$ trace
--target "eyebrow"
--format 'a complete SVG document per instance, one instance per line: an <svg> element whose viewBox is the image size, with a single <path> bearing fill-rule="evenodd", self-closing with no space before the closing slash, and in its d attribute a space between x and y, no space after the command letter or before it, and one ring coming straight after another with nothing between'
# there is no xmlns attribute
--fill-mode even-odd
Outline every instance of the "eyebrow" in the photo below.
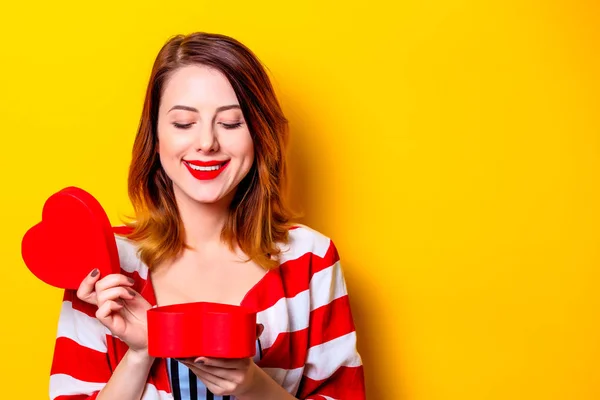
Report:
<svg viewBox="0 0 600 400"><path fill-rule="evenodd" d="M175 105L166 113L168 113L174 110L181 110L194 112L198 113L199 112L197 108L181 105ZM232 104L232 105L221 106L216 109L217 112L220 112L235 108L240 109L240 105L236 104Z"/></svg>

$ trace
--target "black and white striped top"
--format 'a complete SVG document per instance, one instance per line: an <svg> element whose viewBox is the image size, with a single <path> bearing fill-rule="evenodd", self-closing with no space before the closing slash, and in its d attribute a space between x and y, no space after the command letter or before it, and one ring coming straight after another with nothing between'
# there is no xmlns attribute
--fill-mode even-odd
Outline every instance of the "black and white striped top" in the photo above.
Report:
<svg viewBox="0 0 600 400"><path fill-rule="evenodd" d="M232 396L219 396L215 395L205 386L188 367L174 359L167 359L167 364L172 391L174 400L233 400ZM262 358L262 350L259 339L256 342L256 353L253 359L256 363Z"/></svg>

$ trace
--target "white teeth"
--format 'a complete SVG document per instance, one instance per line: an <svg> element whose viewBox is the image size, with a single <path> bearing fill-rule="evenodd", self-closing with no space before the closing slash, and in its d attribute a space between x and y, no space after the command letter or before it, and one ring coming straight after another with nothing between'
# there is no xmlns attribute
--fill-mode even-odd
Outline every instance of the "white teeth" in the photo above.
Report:
<svg viewBox="0 0 600 400"><path fill-rule="evenodd" d="M186 163L193 169L199 171L212 171L220 169L222 166L223 165L218 165L205 167L201 166L197 166L190 163Z"/></svg>

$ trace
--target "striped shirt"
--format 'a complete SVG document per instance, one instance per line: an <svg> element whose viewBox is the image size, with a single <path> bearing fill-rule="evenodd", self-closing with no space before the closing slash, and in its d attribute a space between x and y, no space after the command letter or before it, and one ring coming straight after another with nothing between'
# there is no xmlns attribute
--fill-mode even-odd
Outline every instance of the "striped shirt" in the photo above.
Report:
<svg viewBox="0 0 600 400"><path fill-rule="evenodd" d="M281 244L280 265L270 271L244 296L241 305L257 311L257 322L265 325L260 340L263 355L257 363L271 378L298 399L315 400L365 399L364 375L362 361L356 347L356 333L339 255L333 242L325 236L301 224L290 230L290 244ZM49 390L51 400L93 400L108 381L119 362L128 350L126 345L95 318L97 307L79 300L74 290L65 290L59 320L50 375ZM121 273L135 280L134 288L152 305L156 306L156 299L148 275L148 267L138 258L135 243L116 235ZM141 400L174 400L173 364L167 359L158 358L151 367ZM182 374L178 370L179 383L181 388Z"/></svg>

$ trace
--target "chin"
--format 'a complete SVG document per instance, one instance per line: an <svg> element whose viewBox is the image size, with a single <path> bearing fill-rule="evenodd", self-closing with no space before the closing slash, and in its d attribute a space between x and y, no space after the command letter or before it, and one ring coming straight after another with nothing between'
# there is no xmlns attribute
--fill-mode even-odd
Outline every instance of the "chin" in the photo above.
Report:
<svg viewBox="0 0 600 400"><path fill-rule="evenodd" d="M226 200L231 200L232 190L229 190L221 185L210 185L202 187L199 187L195 185L191 187L189 186L184 187L183 185L175 185L175 197L181 196L198 203L207 204L214 204Z"/></svg>
<svg viewBox="0 0 600 400"><path fill-rule="evenodd" d="M208 204L212 204L217 203L222 200L223 200L223 196L217 195L210 195L205 194L201 195L195 195L189 196L191 200L192 200L199 203Z"/></svg>
<svg viewBox="0 0 600 400"><path fill-rule="evenodd" d="M190 199L199 203L208 204L212 204L217 203L222 201L228 197L227 193L220 191L210 191L202 190L204 191L190 192L185 193Z"/></svg>

